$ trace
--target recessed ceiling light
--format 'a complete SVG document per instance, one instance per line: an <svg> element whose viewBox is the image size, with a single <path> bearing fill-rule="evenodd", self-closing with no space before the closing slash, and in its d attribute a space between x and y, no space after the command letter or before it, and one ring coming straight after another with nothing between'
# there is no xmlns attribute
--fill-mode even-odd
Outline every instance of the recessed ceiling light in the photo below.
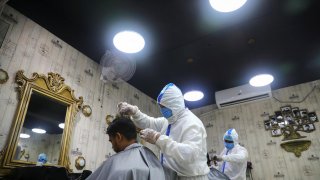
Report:
<svg viewBox="0 0 320 180"><path fill-rule="evenodd" d="M188 101L197 101L203 98L204 96L204 94L200 91L190 91L184 94L184 99Z"/></svg>
<svg viewBox="0 0 320 180"><path fill-rule="evenodd" d="M21 133L20 133L20 138L30 138L30 135L29 134Z"/></svg>
<svg viewBox="0 0 320 180"><path fill-rule="evenodd" d="M234 11L238 9L243 6L246 2L248 0L209 0L210 4L212 7L214 9L221 12L229 12Z"/></svg>
<svg viewBox="0 0 320 180"><path fill-rule="evenodd" d="M32 131L36 133L42 134L46 133L46 131L42 129L38 128L33 128Z"/></svg>
<svg viewBox="0 0 320 180"><path fill-rule="evenodd" d="M62 129L64 129L65 124L64 123L60 123L58 126Z"/></svg>
<svg viewBox="0 0 320 180"><path fill-rule="evenodd" d="M123 31L116 34L113 39L113 43L116 48L121 51L127 53L136 53L140 51L144 48L145 43L144 39L139 33L132 31Z"/></svg>
<svg viewBox="0 0 320 180"><path fill-rule="evenodd" d="M273 82L274 78L272 75L266 74L263 74L255 76L254 77L250 79L249 84L255 87L259 87L267 85Z"/></svg>

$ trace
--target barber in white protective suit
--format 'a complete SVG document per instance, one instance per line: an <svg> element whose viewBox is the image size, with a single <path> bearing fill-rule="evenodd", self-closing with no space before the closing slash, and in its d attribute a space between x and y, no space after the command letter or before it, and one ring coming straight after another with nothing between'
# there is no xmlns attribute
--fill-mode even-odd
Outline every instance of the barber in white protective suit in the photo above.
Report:
<svg viewBox="0 0 320 180"><path fill-rule="evenodd" d="M235 129L229 129L225 134L223 138L224 143L225 147L223 151L221 152L220 156L216 156L212 159L215 161L219 161L218 166L220 171L224 173L232 180L245 180L246 178L246 173L248 154L247 150L243 147L238 144L238 135Z"/></svg>
<svg viewBox="0 0 320 180"><path fill-rule="evenodd" d="M159 147L161 151L160 160L164 167L168 168L176 172L178 176L177 179L182 180L208 180L207 174L209 173L209 169L207 165L206 152L207 154L206 139L207 135L205 129L201 120L185 107L183 95L179 88L172 83L170 83L163 88L157 99L157 103L159 104L163 117L155 118L149 116L143 113L135 106L123 102L118 104L119 113L125 115L131 115L134 122L135 122L136 126L144 130L140 131L141 138L150 143L154 144Z"/></svg>

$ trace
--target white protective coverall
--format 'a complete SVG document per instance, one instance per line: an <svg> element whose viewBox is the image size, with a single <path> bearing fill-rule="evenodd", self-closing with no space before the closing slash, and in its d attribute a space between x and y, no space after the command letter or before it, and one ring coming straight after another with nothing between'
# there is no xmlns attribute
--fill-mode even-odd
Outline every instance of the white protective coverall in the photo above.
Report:
<svg viewBox="0 0 320 180"><path fill-rule="evenodd" d="M193 179L197 180L208 179L207 175L210 171L207 165L206 155L207 151L206 139L207 135L202 121L189 110L185 107L184 100L182 93L175 85L171 83L168 88L167 85L161 92L158 98L158 103L172 110L172 116L167 119L163 117L157 118L150 117L138 110L132 117L133 120L138 127L143 129L150 128L162 133L155 143L158 146L163 154L163 165L177 172L178 179L186 179L190 180ZM166 135L168 126L170 123L171 125L169 136Z"/></svg>
<svg viewBox="0 0 320 180"><path fill-rule="evenodd" d="M234 143L234 147L233 148L229 150L225 147L223 151L221 152L220 157L222 158L222 162L219 162L218 167L219 165L219 170L223 172L232 180L245 180L246 178L246 174L247 162L248 154L247 150L243 147L239 145L238 140L238 135L235 129L230 129L225 133L224 137L228 135L230 135L231 136Z"/></svg>

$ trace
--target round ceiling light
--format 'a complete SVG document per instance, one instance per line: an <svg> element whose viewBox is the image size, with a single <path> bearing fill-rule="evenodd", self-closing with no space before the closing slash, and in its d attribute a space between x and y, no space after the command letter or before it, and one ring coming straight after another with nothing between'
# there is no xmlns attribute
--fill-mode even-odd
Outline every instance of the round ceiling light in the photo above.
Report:
<svg viewBox="0 0 320 180"><path fill-rule="evenodd" d="M113 43L116 48L121 51L127 53L136 53L140 51L144 48L145 43L144 39L139 33L132 31L123 31L116 34L113 39Z"/></svg>
<svg viewBox="0 0 320 180"><path fill-rule="evenodd" d="M32 131L36 133L42 134L46 133L46 131L42 129L38 128L33 128Z"/></svg>
<svg viewBox="0 0 320 180"><path fill-rule="evenodd" d="M273 82L274 78L272 75L266 74L263 74L255 76L254 77L250 79L249 84L255 87L258 87L265 86Z"/></svg>
<svg viewBox="0 0 320 180"><path fill-rule="evenodd" d="M212 7L214 9L220 12L231 12L236 10L243 6L246 2L248 0L209 0L210 4Z"/></svg>
<svg viewBox="0 0 320 180"><path fill-rule="evenodd" d="M200 91L190 91L184 94L184 99L188 101L196 101L201 100L204 96L204 94Z"/></svg>
<svg viewBox="0 0 320 180"><path fill-rule="evenodd" d="M30 138L30 135L29 134L21 133L20 136L20 138Z"/></svg>
<svg viewBox="0 0 320 180"><path fill-rule="evenodd" d="M60 123L58 126L62 129L64 129L65 124L64 123Z"/></svg>

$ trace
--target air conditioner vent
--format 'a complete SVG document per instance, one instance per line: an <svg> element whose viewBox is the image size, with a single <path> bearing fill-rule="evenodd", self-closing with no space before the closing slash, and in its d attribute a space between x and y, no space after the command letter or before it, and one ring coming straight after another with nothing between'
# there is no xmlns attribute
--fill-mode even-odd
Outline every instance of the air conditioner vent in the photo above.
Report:
<svg viewBox="0 0 320 180"><path fill-rule="evenodd" d="M250 102L266 99L272 97L270 84L269 86L259 87L254 87L249 84L245 85L220 91L215 92L216 102L218 108L224 108Z"/></svg>
<svg viewBox="0 0 320 180"><path fill-rule="evenodd" d="M244 103L258 100L263 99L269 98L270 97L269 94L264 94L262 95L261 95L253 97L243 99L229 102L227 103L223 103L219 105L222 107L226 107L230 106Z"/></svg>

